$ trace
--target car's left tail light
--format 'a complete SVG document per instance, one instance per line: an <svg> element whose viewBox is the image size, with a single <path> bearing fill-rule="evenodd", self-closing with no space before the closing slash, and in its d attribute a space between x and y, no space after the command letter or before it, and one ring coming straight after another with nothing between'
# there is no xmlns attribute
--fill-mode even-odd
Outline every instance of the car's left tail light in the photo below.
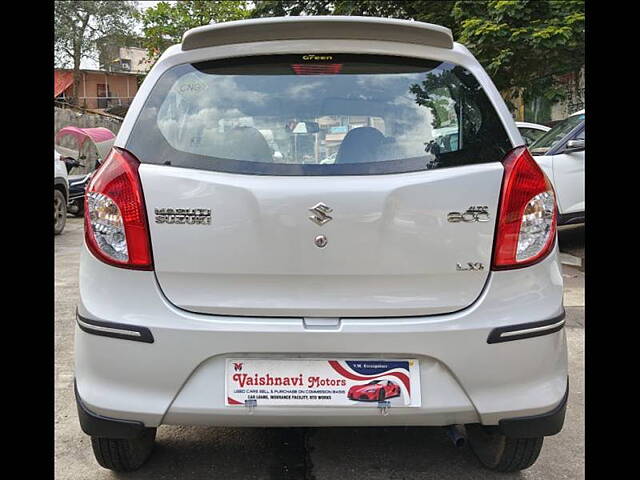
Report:
<svg viewBox="0 0 640 480"><path fill-rule="evenodd" d="M551 252L555 243L557 216L557 209L553 187L544 173L525 147L519 147L510 152L503 161L504 173L499 210L497 221L492 269L499 270L518 268L531 265L541 260Z"/></svg>
<svg viewBox="0 0 640 480"><path fill-rule="evenodd" d="M143 270L153 270L153 264L149 232L138 168L140 164L138 160L125 150L114 148L93 176L86 190L85 201L85 240L90 251L100 260L108 264L119 267Z"/></svg>

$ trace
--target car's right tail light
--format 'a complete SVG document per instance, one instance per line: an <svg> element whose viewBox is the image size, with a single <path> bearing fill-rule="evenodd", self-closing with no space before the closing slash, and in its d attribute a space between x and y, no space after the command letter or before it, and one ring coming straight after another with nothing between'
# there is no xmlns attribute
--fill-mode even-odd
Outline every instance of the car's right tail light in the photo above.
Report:
<svg viewBox="0 0 640 480"><path fill-rule="evenodd" d="M114 266L142 270L152 270L153 266L149 233L140 179L138 173L139 161L129 153L123 150L114 148L92 177L86 189L85 200L85 238L87 246L97 259Z"/></svg>
<svg viewBox="0 0 640 480"><path fill-rule="evenodd" d="M518 147L510 152L503 161L504 172L495 238L492 269L499 270L518 268L530 265L539 261L546 257L554 247L556 234L557 210L554 190L549 180L531 155L526 147Z"/></svg>

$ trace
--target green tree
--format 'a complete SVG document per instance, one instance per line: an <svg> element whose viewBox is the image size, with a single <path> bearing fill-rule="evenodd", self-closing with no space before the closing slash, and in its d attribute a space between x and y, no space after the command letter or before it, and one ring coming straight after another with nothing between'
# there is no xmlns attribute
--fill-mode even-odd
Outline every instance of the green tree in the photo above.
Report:
<svg viewBox="0 0 640 480"><path fill-rule="evenodd" d="M571 72L578 72L584 64L584 32L585 16L583 0L549 0L543 1L521 0L494 0L483 2L463 0L455 2L453 16L459 27L458 40L470 49L492 78L499 90L509 92L514 96L522 95L526 100L541 95L553 101L563 98L553 76Z"/></svg>
<svg viewBox="0 0 640 480"><path fill-rule="evenodd" d="M359 0L340 0L336 1L314 0L296 0L292 1L282 0L255 1L255 7L251 14L253 18L262 17L312 15L354 15L405 18L409 18L403 6L414 2L394 1Z"/></svg>
<svg viewBox="0 0 640 480"><path fill-rule="evenodd" d="M192 28L213 23L218 23L248 18L250 10L247 2L230 0L216 1L204 1L186 0L175 2L171 4L163 1L137 14L137 18L141 22L143 34L143 45L148 51L151 61L155 61L168 46L181 42L182 36L186 31Z"/></svg>
<svg viewBox="0 0 640 480"><path fill-rule="evenodd" d="M473 0L439 1L431 0L401 1L343 0L331 2L319 0L288 0L258 1L251 15L255 17L293 15L355 15L389 17L414 20L442 25L451 29L455 39L467 46L487 71L499 89L513 97L522 95L526 101L541 95L552 101L561 99L563 95L554 77L561 74L579 71L584 64L584 0Z"/></svg>
<svg viewBox="0 0 640 480"><path fill-rule="evenodd" d="M74 89L74 98L70 99L72 104L78 104L77 96L81 79L80 70L80 63L83 58L97 59L96 41L102 37L108 35L115 39L121 39L125 44L127 39L131 38L135 21L134 16L137 2L121 1L55 1L54 6L54 53L56 67L73 67Z"/></svg>
<svg viewBox="0 0 640 480"><path fill-rule="evenodd" d="M432 0L410 1L399 0L391 1L365 0L339 0L335 1L313 0L257 0L251 14L253 18L262 17L310 15L351 15L387 17L405 19L411 19L448 26L452 20L452 9L455 1Z"/></svg>
<svg viewBox="0 0 640 480"><path fill-rule="evenodd" d="M302 14L307 15L330 15L334 13L333 2L319 0L301 0L297 1L275 0L270 0L260 1L255 1L255 6L250 15L253 18L287 16L298 16Z"/></svg>

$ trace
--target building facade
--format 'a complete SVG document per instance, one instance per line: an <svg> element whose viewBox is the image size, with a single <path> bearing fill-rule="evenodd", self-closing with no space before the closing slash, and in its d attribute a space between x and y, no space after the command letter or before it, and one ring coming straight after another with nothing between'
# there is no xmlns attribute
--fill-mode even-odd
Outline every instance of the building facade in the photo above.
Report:
<svg viewBox="0 0 640 480"><path fill-rule="evenodd" d="M147 73L151 66L146 50L140 47L134 46L123 47L112 44L106 40L99 44L99 59L100 69L109 72L118 72L144 74Z"/></svg>
<svg viewBox="0 0 640 480"><path fill-rule="evenodd" d="M557 102L553 102L548 99L543 97L539 97L525 103L521 98L515 97L509 97L505 92L505 99L509 100L515 109L512 112L515 120L520 121L524 121L542 124L550 124L564 119L576 112L585 108L585 72L584 67L579 72L563 74L555 77L557 85L564 93L564 99Z"/></svg>
<svg viewBox="0 0 640 480"><path fill-rule="evenodd" d="M78 97L78 106L89 109L98 110L104 110L116 106L128 106L137 92L143 76L139 73L117 72L109 72L97 70L81 70L81 79L78 93L74 92L73 79L73 71L68 69L55 69L54 98L63 103L67 97Z"/></svg>

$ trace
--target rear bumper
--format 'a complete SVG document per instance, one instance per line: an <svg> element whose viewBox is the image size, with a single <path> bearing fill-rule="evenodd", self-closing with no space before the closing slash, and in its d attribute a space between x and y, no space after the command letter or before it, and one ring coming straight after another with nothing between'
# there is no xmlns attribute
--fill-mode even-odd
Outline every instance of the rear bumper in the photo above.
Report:
<svg viewBox="0 0 640 480"><path fill-rule="evenodd" d="M96 414L88 409L80 397L78 393L76 382L74 380L74 389L78 416L82 430L88 435L105 438L135 438L142 434L145 429L144 424L138 421L124 420L106 417Z"/></svg>
<svg viewBox="0 0 640 480"><path fill-rule="evenodd" d="M567 390L567 356L564 329L549 328L547 334L491 343L487 342L493 330L516 326L523 331L528 323L554 320L562 314L562 281L556 251L542 262L525 269L492 273L481 296L467 309L451 314L423 317L342 319L335 328L305 324L302 318L270 318L213 316L184 312L168 303L158 288L153 272L121 270L101 263L84 250L81 265L79 316L101 327L115 321L122 329L147 329L154 342L137 341L99 334L89 328L76 327L76 378L79 397L86 410L101 417L139 422L152 428L161 424L239 426L313 426L440 425L478 423L515 429L506 419L539 416L560 407ZM410 408L394 407L384 416L373 401L370 408L336 407L308 408L257 407L251 411L243 407L225 407L224 362L230 356L254 357L339 358L416 358L420 363L422 406Z"/></svg>
<svg viewBox="0 0 640 480"><path fill-rule="evenodd" d="M560 404L552 410L542 414L524 417L504 419L499 421L499 428L505 435L515 438L529 438L554 435L561 431L565 416L569 390L569 384L567 380L567 388L564 396ZM136 438L144 432L145 428L143 423L135 421L115 419L101 416L90 411L79 396L77 391L77 387L74 380L74 388L78 414L82 430L88 435L106 438Z"/></svg>
<svg viewBox="0 0 640 480"><path fill-rule="evenodd" d="M563 214L559 214L558 219L558 226L563 226L583 224L585 223L585 211L577 212Z"/></svg>
<svg viewBox="0 0 640 480"><path fill-rule="evenodd" d="M499 425L500 430L507 436L517 438L529 438L554 435L560 432L564 423L569 391L569 381L567 378L567 385L564 397L558 405L552 410L542 414L529 416L525 417L511 418L500 420Z"/></svg>

